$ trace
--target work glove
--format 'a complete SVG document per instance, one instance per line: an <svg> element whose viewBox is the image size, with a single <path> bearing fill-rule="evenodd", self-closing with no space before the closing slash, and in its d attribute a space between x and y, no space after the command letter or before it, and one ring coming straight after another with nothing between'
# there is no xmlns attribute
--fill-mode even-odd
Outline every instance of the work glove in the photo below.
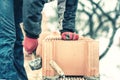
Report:
<svg viewBox="0 0 120 80"><path fill-rule="evenodd" d="M79 35L75 33L71 32L64 32L61 34L62 40L78 40L79 39Z"/></svg>
<svg viewBox="0 0 120 80"><path fill-rule="evenodd" d="M33 50L34 52L37 47L38 45L38 40L36 39L30 38L26 36L24 39L23 44L25 50L28 54L32 54L33 52Z"/></svg>

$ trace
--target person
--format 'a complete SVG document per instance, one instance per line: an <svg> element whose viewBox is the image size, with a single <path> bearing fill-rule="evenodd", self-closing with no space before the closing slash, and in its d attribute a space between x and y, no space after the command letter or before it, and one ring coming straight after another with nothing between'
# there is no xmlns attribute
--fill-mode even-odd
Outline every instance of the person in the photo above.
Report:
<svg viewBox="0 0 120 80"><path fill-rule="evenodd" d="M23 35L21 31L19 23L22 22L22 5L23 1L21 0L0 0L0 80L28 80L26 72L24 67L24 63L23 48L22 42L23 40Z"/></svg>
<svg viewBox="0 0 120 80"><path fill-rule="evenodd" d="M46 0L24 0L23 3L23 20L24 30L26 34L24 35L26 35L24 39L24 47L28 54L30 54L37 48L38 44L38 39L39 35L41 32L41 23L42 17L41 12L44 6L44 4L48 1ZM63 19L62 24L62 29L60 30L61 36L63 40L78 40L79 37L78 34L75 33L75 22L76 12L77 8L78 0L58 0L58 16L60 19L61 13L59 10L62 10L62 7L64 7L64 4L62 5L59 3L63 3L65 2L65 7Z"/></svg>

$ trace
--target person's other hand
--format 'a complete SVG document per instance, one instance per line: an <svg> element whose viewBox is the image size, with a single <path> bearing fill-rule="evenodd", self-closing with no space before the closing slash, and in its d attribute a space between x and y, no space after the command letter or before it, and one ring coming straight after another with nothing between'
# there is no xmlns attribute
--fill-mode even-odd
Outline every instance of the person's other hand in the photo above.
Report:
<svg viewBox="0 0 120 80"><path fill-rule="evenodd" d="M61 34L62 40L78 40L79 39L79 35L75 33L71 32L64 32Z"/></svg>
<svg viewBox="0 0 120 80"><path fill-rule="evenodd" d="M30 38L26 36L25 37L23 43L24 48L25 50L28 54L32 54L35 49L37 48L38 44L38 40L36 39Z"/></svg>

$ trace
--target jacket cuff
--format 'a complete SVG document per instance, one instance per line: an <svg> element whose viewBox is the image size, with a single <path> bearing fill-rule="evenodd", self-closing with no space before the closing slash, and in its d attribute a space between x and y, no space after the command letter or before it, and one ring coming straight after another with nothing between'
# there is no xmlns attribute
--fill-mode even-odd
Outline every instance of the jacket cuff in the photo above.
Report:
<svg viewBox="0 0 120 80"><path fill-rule="evenodd" d="M39 35L34 35L26 32L26 36L30 38L36 39L39 38Z"/></svg>

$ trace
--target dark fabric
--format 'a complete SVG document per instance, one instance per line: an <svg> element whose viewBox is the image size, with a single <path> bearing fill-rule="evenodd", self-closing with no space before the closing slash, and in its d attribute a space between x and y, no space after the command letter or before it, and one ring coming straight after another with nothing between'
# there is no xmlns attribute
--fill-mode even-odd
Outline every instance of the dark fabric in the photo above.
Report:
<svg viewBox="0 0 120 80"><path fill-rule="evenodd" d="M0 0L0 80L4 79L7 80L28 80L27 77L26 72L24 67L24 63L23 48L22 42L23 38L23 35L20 28L19 23L22 22L22 0Z"/></svg>
<svg viewBox="0 0 120 80"><path fill-rule="evenodd" d="M24 29L25 31L27 36L31 38L38 38L41 31L41 23L42 17L41 12L45 3L48 1L46 0L23 0L24 5L23 6L23 19Z"/></svg>
<svg viewBox="0 0 120 80"><path fill-rule="evenodd" d="M70 31L71 32L75 32L75 24L76 12L77 8L78 0L66 0L65 10L64 14L64 18L62 24L63 30L62 28L61 32L65 32Z"/></svg>

